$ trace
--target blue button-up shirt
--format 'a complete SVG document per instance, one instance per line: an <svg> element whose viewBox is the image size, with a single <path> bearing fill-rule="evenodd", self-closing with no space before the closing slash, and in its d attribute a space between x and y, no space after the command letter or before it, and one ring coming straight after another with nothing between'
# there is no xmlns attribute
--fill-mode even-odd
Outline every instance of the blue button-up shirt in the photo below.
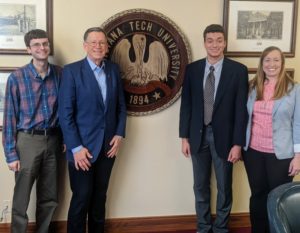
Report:
<svg viewBox="0 0 300 233"><path fill-rule="evenodd" d="M87 57L88 62L92 70L93 70L94 74L99 86L99 88L101 92L104 104L105 104L106 98L107 87L106 82L106 75L104 71L105 63L106 62L102 62L101 65L102 66L97 66L91 59Z"/></svg>
<svg viewBox="0 0 300 233"><path fill-rule="evenodd" d="M15 71L9 76L7 81L5 99L3 119L3 145L7 163L9 163L20 159L16 151L16 139L18 130L25 129L46 129L54 127L58 127L58 116L57 109L58 105L57 101L61 72L61 68L57 66L49 64L48 74L43 78L41 78L32 63L31 63Z"/></svg>

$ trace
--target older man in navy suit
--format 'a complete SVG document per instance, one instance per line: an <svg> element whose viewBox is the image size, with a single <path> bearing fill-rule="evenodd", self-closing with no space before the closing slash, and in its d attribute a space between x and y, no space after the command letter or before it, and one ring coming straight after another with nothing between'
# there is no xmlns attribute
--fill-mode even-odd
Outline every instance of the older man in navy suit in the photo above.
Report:
<svg viewBox="0 0 300 233"><path fill-rule="evenodd" d="M101 28L95 27L87 30L84 35L84 40L83 47L87 54L87 58L65 66L63 70L62 80L59 95L59 119L63 133L64 139L67 149L67 156L71 189L73 193L68 214L68 233L82 233L86 232L86 219L88 214L88 233L104 233L106 195L112 168L123 137L125 136L126 114L126 107L119 69L117 65L105 59L108 49L108 45L105 32Z"/></svg>
<svg viewBox="0 0 300 233"><path fill-rule="evenodd" d="M247 118L247 111L246 107L248 88L248 74L247 69L244 65L229 59L225 58L223 52L226 46L226 42L223 27L220 25L212 24L207 27L203 33L204 39L204 45L207 53L207 57L189 64L186 68L185 80L183 85L181 106L180 113L180 136L182 139L182 152L187 157L191 156L192 160L194 177L194 191L196 204L197 222L197 232L202 233L214 232L215 233L228 233L228 223L232 202L232 164L238 161L241 156L241 149L245 143L245 137ZM211 164L214 165L218 189L215 221L212 223L210 211L210 188Z"/></svg>

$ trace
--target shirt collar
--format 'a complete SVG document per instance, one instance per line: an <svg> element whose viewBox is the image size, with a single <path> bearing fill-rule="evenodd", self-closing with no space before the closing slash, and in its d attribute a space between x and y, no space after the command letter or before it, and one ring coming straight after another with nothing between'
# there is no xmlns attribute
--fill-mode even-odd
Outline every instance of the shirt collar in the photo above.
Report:
<svg viewBox="0 0 300 233"><path fill-rule="evenodd" d="M87 59L87 60L92 70L94 71L98 68L103 69L105 68L105 60L102 61L100 65L101 66L97 66L88 56Z"/></svg>
<svg viewBox="0 0 300 233"><path fill-rule="evenodd" d="M216 63L214 64L213 65L209 63L208 59L206 57L206 68L208 71L210 66L214 66L215 72L216 72L220 71L218 70L221 69L224 59L224 57L221 59Z"/></svg>
<svg viewBox="0 0 300 233"><path fill-rule="evenodd" d="M29 62L29 67L32 72L33 73L35 78L41 77L40 76L37 71L33 64L33 60L31 60L30 64ZM50 65L50 63L48 63L48 69L46 77L49 76L51 70Z"/></svg>

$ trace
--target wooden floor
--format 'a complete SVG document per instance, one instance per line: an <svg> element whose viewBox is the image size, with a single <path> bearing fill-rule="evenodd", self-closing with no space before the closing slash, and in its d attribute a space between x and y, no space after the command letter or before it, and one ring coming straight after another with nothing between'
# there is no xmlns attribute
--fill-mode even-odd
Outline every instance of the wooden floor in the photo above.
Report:
<svg viewBox="0 0 300 233"><path fill-rule="evenodd" d="M230 232L228 233L251 233L251 228L247 227L243 228L230 229ZM160 233L196 233L196 230L190 230L186 231L171 231L159 232ZM158 232L154 232L150 231L152 232L146 232L149 233L158 233Z"/></svg>
<svg viewBox="0 0 300 233"><path fill-rule="evenodd" d="M144 231L141 233L196 233L196 230L177 230L173 231L165 230L167 231L161 230L163 231L150 231L148 232ZM242 228L238 228L230 229L230 232L228 233L251 233L251 231L250 227L240 227ZM10 232L9 228L9 224L0 224L0 233L6 233ZM27 233L33 233L35 232L34 229L28 229ZM61 233L65 233L66 231L66 229L58 231ZM55 231L49 231L52 233L57 233L57 231L53 230ZM122 230L121 232L117 232L119 233L123 233ZM135 232L138 233L138 231ZM3 226L6 225L5 227Z"/></svg>
<svg viewBox="0 0 300 233"><path fill-rule="evenodd" d="M155 217L121 218L107 219L106 224L106 233L196 233L196 215L182 215L180 216L163 216ZM230 233L250 233L250 226L249 213L238 213L236 214L231 214L229 224ZM67 221L57 221L51 223L50 229L49 233L66 233L67 227ZM10 232L10 224L6 223L0 225L0 233L6 233ZM27 233L35 233L35 223L31 221L28 225Z"/></svg>

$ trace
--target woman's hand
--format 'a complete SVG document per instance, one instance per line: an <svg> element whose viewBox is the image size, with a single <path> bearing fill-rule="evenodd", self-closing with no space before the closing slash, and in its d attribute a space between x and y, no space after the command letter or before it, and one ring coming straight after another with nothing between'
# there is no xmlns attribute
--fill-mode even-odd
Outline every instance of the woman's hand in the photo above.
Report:
<svg viewBox="0 0 300 233"><path fill-rule="evenodd" d="M296 153L290 164L289 169L289 176L294 176L299 174L300 170L300 153Z"/></svg>

